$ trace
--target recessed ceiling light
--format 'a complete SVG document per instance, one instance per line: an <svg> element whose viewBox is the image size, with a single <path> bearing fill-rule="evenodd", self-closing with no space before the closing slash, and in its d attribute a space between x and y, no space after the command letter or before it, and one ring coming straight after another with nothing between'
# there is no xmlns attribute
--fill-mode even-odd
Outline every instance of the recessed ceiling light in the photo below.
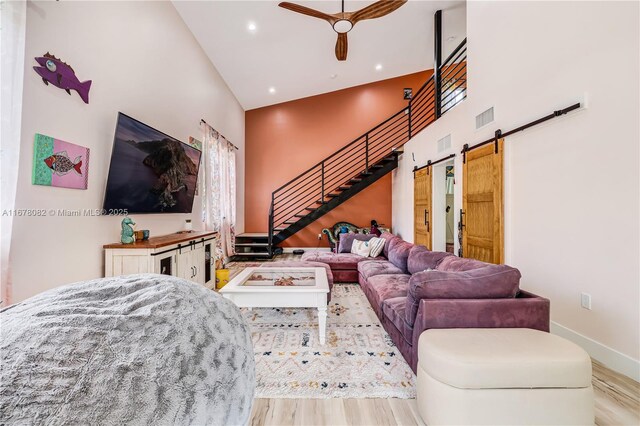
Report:
<svg viewBox="0 0 640 426"><path fill-rule="evenodd" d="M256 32L257 28L257 26L255 22L249 22L247 26L248 31L252 33Z"/></svg>
<svg viewBox="0 0 640 426"><path fill-rule="evenodd" d="M275 94L276 90L274 87L270 87L268 90L270 94Z"/></svg>
<svg viewBox="0 0 640 426"><path fill-rule="evenodd" d="M333 79L337 78L337 74L332 74L331 73L330 78Z"/></svg>
<svg viewBox="0 0 640 426"><path fill-rule="evenodd" d="M382 64L378 64L376 65L375 66L375 70L377 71L381 71L383 67Z"/></svg>

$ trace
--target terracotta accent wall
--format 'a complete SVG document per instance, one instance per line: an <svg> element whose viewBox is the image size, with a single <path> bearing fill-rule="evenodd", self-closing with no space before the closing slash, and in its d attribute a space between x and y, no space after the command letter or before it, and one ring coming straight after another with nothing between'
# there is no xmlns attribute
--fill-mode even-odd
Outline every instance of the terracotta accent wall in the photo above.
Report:
<svg viewBox="0 0 640 426"><path fill-rule="evenodd" d="M268 232L268 214L272 191L350 142L407 105L403 97L402 88L411 87L416 92L432 74L432 69L408 75L279 104L247 111L245 115L246 169L245 180L245 232ZM389 174L283 242L282 247L308 247L329 246L325 235L320 242L317 237L322 228L329 227L339 221L347 221L360 226L368 226L371 219L375 219L383 226L391 226L392 197L391 188L391 175Z"/></svg>

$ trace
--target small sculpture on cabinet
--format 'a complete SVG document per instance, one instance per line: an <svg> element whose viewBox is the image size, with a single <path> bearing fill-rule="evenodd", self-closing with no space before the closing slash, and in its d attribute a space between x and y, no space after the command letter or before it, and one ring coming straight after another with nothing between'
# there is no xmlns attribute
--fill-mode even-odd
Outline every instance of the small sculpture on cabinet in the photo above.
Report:
<svg viewBox="0 0 640 426"><path fill-rule="evenodd" d="M133 226L135 223L131 218L125 217L121 223L121 242L124 244L131 244L135 242L134 231Z"/></svg>

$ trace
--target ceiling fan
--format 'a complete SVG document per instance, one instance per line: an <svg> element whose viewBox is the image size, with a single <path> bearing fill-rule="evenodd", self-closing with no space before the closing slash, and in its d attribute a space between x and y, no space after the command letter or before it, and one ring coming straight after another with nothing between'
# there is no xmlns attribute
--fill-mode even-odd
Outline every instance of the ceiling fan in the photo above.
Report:
<svg viewBox="0 0 640 426"><path fill-rule="evenodd" d="M278 3L280 7L302 14L322 19L330 23L333 29L338 35L335 51L336 56L339 61L344 61L347 57L347 50L348 46L347 33L354 27L356 23L363 20L379 18L388 14L394 11L403 5L408 0L381 0L354 12L344 12L344 0L342 0L342 12L333 14L329 14L296 4L287 2Z"/></svg>

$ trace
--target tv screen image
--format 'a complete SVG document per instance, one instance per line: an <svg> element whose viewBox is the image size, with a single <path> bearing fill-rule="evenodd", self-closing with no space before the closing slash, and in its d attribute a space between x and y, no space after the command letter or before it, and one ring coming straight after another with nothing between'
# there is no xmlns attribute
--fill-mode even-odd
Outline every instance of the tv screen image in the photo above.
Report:
<svg viewBox="0 0 640 426"><path fill-rule="evenodd" d="M111 160L105 195L104 209L108 211L125 209L130 213L191 213L201 155L201 151L124 114L119 112L115 134Z"/></svg>

